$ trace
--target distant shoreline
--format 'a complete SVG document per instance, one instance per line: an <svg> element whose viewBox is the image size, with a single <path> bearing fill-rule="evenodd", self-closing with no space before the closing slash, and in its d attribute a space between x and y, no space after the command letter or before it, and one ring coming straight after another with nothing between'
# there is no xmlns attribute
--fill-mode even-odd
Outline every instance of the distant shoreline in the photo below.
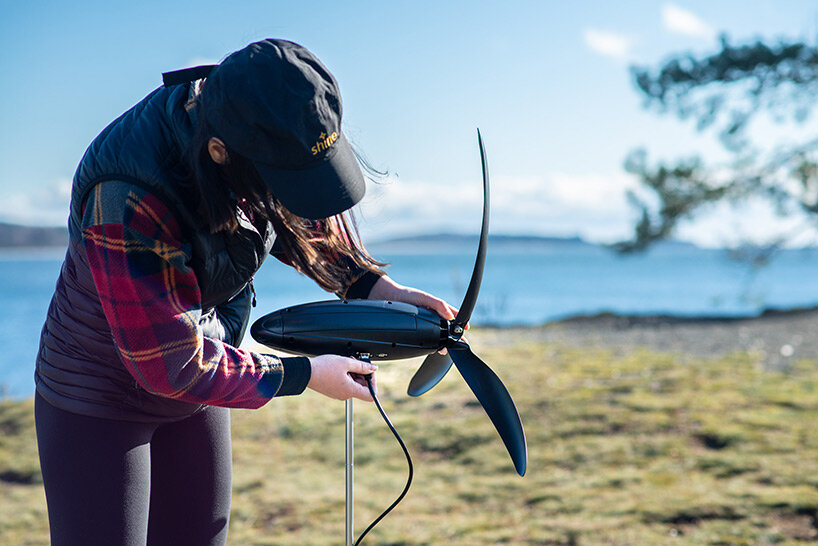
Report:
<svg viewBox="0 0 818 546"><path fill-rule="evenodd" d="M0 249L20 247L35 247L66 246L68 239L68 229L63 226L33 226L0 222ZM417 235L398 236L381 239L373 239L366 241L367 246L378 247L394 247L398 248L423 246L436 247L456 247L468 250L476 249L479 237L475 234L429 233ZM500 246L552 247L556 245L605 247L606 245L587 241L578 236L557 236L514 234L501 234L489 234L489 243ZM677 241L665 241L656 244L662 245L697 247L691 243Z"/></svg>
<svg viewBox="0 0 818 546"><path fill-rule="evenodd" d="M0 247L0 261L15 260L62 260L67 249L67 245L62 246L14 246Z"/></svg>
<svg viewBox="0 0 818 546"><path fill-rule="evenodd" d="M610 312L604 312L589 314L580 314L552 320L545 322L542 326L561 324L565 325L576 324L615 326L621 328L637 326L662 326L692 324L723 324L770 319L784 319L791 317L818 315L818 305L813 306L786 308L766 308L757 313L751 314L719 315L689 315L668 313L656 314L634 314Z"/></svg>
<svg viewBox="0 0 818 546"><path fill-rule="evenodd" d="M59 247L66 248L68 241L68 231L66 227L27 226L0 222L0 249L27 248L38 248Z"/></svg>
<svg viewBox="0 0 818 546"><path fill-rule="evenodd" d="M754 356L759 364L768 369L785 369L797 360L818 358L818 307L803 307L790 309L770 309L753 316L703 316L691 317L667 315L621 315L610 313L570 317L545 323L539 326L485 327L479 329L482 342L493 344L509 344L527 340L545 341L582 350L612 350L619 354L628 354L641 348L659 352L676 354L683 357L718 358L737 353L748 353Z"/></svg>
<svg viewBox="0 0 818 546"><path fill-rule="evenodd" d="M437 232L388 237L383 239L371 238L365 241L367 246L400 250L410 248L428 247L433 251L440 248L457 248L470 251L477 248L479 234ZM66 247L68 240L68 228L63 226L44 226L13 224L0 221L0 250L19 247ZM571 236L559 236L506 233L493 233L488 236L489 244L500 248L507 247L536 249L545 247L552 249L556 247L593 247L612 250L610 244L589 241L577 235ZM728 247L720 248L701 247L692 242L670 239L655 243L655 248L684 248L704 250L730 251ZM799 247L791 250L814 249L818 247Z"/></svg>

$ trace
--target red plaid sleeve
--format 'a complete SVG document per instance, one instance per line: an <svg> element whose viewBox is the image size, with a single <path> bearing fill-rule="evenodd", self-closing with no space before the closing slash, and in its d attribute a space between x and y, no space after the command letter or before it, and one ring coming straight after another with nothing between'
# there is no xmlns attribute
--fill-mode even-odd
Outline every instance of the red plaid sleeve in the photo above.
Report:
<svg viewBox="0 0 818 546"><path fill-rule="evenodd" d="M83 223L84 243L96 289L124 365L142 387L154 394L184 401L229 407L256 408L267 402L281 388L284 366L278 357L250 352L204 336L199 326L201 311L200 291L195 273L187 264L189 248L180 241L180 226L164 204L149 193L120 182L107 182L97 186L87 202Z"/></svg>

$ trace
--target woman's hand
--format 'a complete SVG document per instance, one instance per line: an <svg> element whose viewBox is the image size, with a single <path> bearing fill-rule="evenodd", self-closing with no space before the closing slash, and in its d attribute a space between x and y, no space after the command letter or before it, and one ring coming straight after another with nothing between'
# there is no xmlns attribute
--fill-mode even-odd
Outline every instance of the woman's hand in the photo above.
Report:
<svg viewBox="0 0 818 546"><path fill-rule="evenodd" d="M458 310L443 300L420 290L398 284L385 274L375 283L367 299L380 300L387 300L407 303L418 306L430 309L436 312L443 318L447 320L453 320L456 316Z"/></svg>
<svg viewBox="0 0 818 546"><path fill-rule="evenodd" d="M379 300L386 300L407 303L435 311L442 318L448 320L453 320L456 316L458 310L443 300L420 290L398 284L385 274L376 282L370 292L368 299ZM444 348L437 352L445 355L448 351ZM465 330L469 330L469 324L465 324Z"/></svg>
<svg viewBox="0 0 818 546"><path fill-rule="evenodd" d="M311 364L311 377L307 387L333 399L344 400L351 398L372 402L373 400L363 375L372 375L373 390L376 388L374 375L377 365L337 355L320 355L309 359Z"/></svg>

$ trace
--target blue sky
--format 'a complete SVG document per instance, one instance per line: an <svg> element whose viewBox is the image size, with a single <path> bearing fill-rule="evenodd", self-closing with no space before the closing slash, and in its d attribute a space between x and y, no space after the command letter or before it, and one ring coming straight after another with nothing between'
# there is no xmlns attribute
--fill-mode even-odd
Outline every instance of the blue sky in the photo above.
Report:
<svg viewBox="0 0 818 546"><path fill-rule="evenodd" d="M344 101L344 129L373 165L391 173L384 183L371 187L360 210L362 232L367 239L439 231L474 232L479 229L480 174L476 127L483 133L492 169L492 232L586 237L600 242L627 236L633 214L623 194L635 182L621 169L626 154L643 145L654 159L670 159L697 151L718 157L718 146L710 135L697 135L690 124L644 110L629 78L629 64L656 66L674 52L713 52L723 31L735 42L757 37L815 40L818 35L818 5L808 0L705 1L455 2L280 2L274 1L200 2L16 2L0 1L0 205L0 221L56 225L65 224L69 183L84 149L103 127L161 83L161 72L220 59L247 43L270 36L301 42L323 60L339 81ZM680 237L709 245L727 244L737 231L760 238L792 225L775 222L761 208L731 216L721 209L680 230Z"/></svg>

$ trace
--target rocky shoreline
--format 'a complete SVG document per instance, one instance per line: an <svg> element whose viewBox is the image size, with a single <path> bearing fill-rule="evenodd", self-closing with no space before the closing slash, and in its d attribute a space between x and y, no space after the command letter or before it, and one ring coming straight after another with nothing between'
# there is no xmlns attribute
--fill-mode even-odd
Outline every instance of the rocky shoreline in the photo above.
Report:
<svg viewBox="0 0 818 546"><path fill-rule="evenodd" d="M784 368L794 360L818 357L818 307L783 311L771 310L754 317L691 317L659 316L628 316L609 314L575 317L549 323L539 327L482 328L479 336L483 342L495 344L513 343L528 340L546 341L574 347L612 350L621 353L641 348L699 358L715 358L738 352L751 352L769 369Z"/></svg>

